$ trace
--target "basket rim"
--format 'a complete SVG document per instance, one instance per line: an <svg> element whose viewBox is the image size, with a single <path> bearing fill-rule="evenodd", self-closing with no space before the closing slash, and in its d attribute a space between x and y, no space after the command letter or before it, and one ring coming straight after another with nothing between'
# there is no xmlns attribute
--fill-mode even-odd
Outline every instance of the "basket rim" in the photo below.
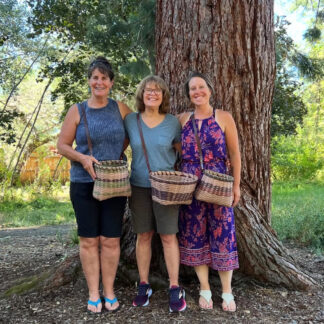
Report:
<svg viewBox="0 0 324 324"><path fill-rule="evenodd" d="M128 165L127 161L121 160L106 160L104 161L98 161L102 164L94 164L94 168L101 169L108 169L112 167L116 169L128 169ZM118 164L116 165L112 165L113 163Z"/></svg>
<svg viewBox="0 0 324 324"><path fill-rule="evenodd" d="M198 177L195 175L178 171L154 171L150 173L150 178L152 178L154 180L158 180L159 178L159 176L169 176L167 175L174 176L179 176L179 178L183 180L186 179L188 179L181 185L189 185L194 184L198 181ZM175 184L179 185L179 181L175 180L168 179L163 179L164 183Z"/></svg>
<svg viewBox="0 0 324 324"><path fill-rule="evenodd" d="M206 169L206 170L203 171L204 173L209 175L210 176L215 179L220 180L227 182L232 182L234 181L234 177L230 175L225 174L215 171Z"/></svg>

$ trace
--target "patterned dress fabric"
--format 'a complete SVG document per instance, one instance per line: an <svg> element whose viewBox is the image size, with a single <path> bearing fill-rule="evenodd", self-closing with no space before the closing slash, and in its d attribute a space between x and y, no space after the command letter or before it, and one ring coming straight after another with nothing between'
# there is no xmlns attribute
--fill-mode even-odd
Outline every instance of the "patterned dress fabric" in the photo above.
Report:
<svg viewBox="0 0 324 324"><path fill-rule="evenodd" d="M213 269L223 271L227 271L239 268L233 208L231 207L225 207L199 201L194 198L191 205L182 205L180 209L179 222L179 235L180 257L181 263L190 266L207 265ZM225 135L213 116L209 118L201 120L201 127L198 133L200 139L204 160L204 168L223 173L227 173L227 153L225 139ZM182 129L182 156L181 171L197 175L200 179L202 175L197 144L195 138L193 127L191 119L189 119ZM196 119L197 130L199 121Z"/></svg>

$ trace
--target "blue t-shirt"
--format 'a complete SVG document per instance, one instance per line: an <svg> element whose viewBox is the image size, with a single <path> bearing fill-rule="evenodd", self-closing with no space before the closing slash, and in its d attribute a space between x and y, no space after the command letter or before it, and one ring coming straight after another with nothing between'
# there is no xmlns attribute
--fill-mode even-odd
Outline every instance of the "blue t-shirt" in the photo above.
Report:
<svg viewBox="0 0 324 324"><path fill-rule="evenodd" d="M151 129L145 124L140 115L140 120L142 127L143 135L148 155L149 162L152 171L170 171L174 170L174 165L176 161L176 152L172 144L181 142L181 126L176 117L170 114L166 114L164 119L161 123ZM137 123L137 113L132 113L127 115L124 121L126 131L130 140L130 143L132 151L131 176L130 181L132 185L147 188L151 187L149 179L149 174L145 159Z"/></svg>

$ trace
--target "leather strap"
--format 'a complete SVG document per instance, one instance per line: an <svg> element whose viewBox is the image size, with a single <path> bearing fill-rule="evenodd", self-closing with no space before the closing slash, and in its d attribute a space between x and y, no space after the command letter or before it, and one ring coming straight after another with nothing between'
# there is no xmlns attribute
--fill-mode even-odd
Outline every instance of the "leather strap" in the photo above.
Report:
<svg viewBox="0 0 324 324"><path fill-rule="evenodd" d="M203 158L201 146L200 140L198 136L197 128L195 122L194 113L191 114L190 118L192 122L195 136L198 148L199 155L200 159L200 165L203 172L204 169Z"/></svg>
<svg viewBox="0 0 324 324"><path fill-rule="evenodd" d="M137 123L141 140L143 150L147 166L149 173L151 173L151 170L149 162L148 157L147 151L144 139L142 129L140 120L140 116L138 112L137 114Z"/></svg>
<svg viewBox="0 0 324 324"><path fill-rule="evenodd" d="M91 140L89 131L88 124L86 116L85 105L83 101L81 104L81 109L82 111L81 120L83 116L84 117L84 121L86 134L87 138L88 146L90 153L91 156L93 156L93 149Z"/></svg>

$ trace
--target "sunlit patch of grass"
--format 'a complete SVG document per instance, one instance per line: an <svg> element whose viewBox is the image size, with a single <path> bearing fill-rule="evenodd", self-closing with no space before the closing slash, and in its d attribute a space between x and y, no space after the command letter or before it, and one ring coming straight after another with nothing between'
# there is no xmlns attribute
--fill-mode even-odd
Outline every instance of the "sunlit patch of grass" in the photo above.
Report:
<svg viewBox="0 0 324 324"><path fill-rule="evenodd" d="M275 183L272 188L272 225L282 240L292 240L312 247L321 253L324 249L324 183Z"/></svg>
<svg viewBox="0 0 324 324"><path fill-rule="evenodd" d="M28 187L12 188L6 194L0 205L0 223L2 227L20 227L46 225L71 224L75 223L74 212L68 196L68 194L65 190L65 196L61 195L59 199L55 196L53 196L54 192L40 188L36 191L34 187Z"/></svg>
<svg viewBox="0 0 324 324"><path fill-rule="evenodd" d="M72 229L71 230L69 234L70 242L71 246L75 246L79 245L79 238L77 229L76 227Z"/></svg>

